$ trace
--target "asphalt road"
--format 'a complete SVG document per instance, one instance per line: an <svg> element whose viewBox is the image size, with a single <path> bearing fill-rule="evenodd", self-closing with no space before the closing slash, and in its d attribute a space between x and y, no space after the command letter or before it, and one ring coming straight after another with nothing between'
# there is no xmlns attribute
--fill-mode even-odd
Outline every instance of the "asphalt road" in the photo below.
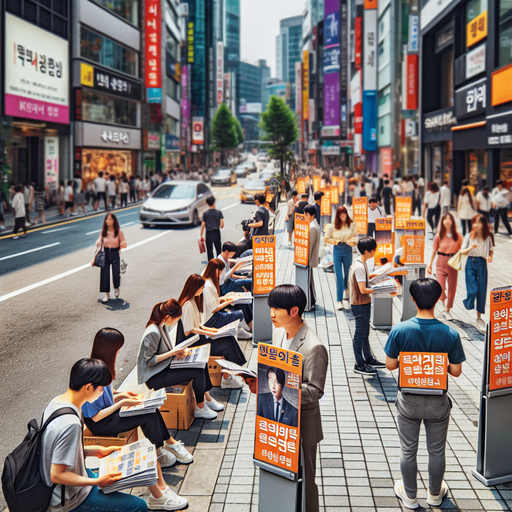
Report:
<svg viewBox="0 0 512 512"><path fill-rule="evenodd" d="M143 229L138 222L138 208L121 213L119 219L129 247L123 254L128 266L127 272L122 278L120 299L102 305L99 291L99 269L89 267L103 216L86 219L30 233L27 238L15 241L8 239L0 240L0 402L0 470L7 454L20 443L26 432L26 425L34 417L39 419L48 402L67 388L70 368L78 359L89 356L94 335L102 327L117 327L125 336L125 344L118 359L117 383L123 380L136 363L140 340L153 305L168 298L178 298L185 281L190 274L199 272L204 268L205 256L199 254L197 243L200 228ZM217 208L223 210L225 222L221 240L237 242L242 236L240 221L248 217L257 208L253 205L240 205L240 186L228 188L216 188ZM0 496L0 511L4 504Z"/></svg>

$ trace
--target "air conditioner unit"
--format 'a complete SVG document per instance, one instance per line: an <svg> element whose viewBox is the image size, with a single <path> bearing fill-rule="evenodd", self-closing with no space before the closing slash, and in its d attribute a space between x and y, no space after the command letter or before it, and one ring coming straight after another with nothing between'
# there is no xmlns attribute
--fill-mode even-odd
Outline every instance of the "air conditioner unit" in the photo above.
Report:
<svg viewBox="0 0 512 512"><path fill-rule="evenodd" d="M185 2L184 2L180 4L180 17L188 17L189 15L189 4Z"/></svg>

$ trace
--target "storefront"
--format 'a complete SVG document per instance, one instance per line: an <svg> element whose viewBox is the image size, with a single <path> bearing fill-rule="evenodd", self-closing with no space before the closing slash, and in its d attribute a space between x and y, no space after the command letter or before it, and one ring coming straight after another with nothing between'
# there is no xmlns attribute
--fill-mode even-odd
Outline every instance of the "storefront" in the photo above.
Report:
<svg viewBox="0 0 512 512"><path fill-rule="evenodd" d="M166 166L166 170L170 170L180 164L180 140L177 136L169 134L165 134Z"/></svg>
<svg viewBox="0 0 512 512"><path fill-rule="evenodd" d="M497 178L507 182L507 188L512 187L512 111L493 116L487 119L486 133L488 147L498 151L496 161L498 168Z"/></svg>

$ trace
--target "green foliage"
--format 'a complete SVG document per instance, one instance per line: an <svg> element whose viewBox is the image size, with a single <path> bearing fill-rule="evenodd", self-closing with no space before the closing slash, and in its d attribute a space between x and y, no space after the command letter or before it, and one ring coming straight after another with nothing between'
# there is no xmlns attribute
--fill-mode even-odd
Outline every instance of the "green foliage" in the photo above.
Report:
<svg viewBox="0 0 512 512"><path fill-rule="evenodd" d="M239 121L236 117L233 117L235 125L235 129L237 136L237 145L239 145L243 143L245 139L244 133L242 129L241 125Z"/></svg>
<svg viewBox="0 0 512 512"><path fill-rule="evenodd" d="M212 140L212 149L223 152L223 151L236 148L238 144L238 139L236 131L234 119L228 107L223 102L219 107L212 121L212 128L211 132Z"/></svg>

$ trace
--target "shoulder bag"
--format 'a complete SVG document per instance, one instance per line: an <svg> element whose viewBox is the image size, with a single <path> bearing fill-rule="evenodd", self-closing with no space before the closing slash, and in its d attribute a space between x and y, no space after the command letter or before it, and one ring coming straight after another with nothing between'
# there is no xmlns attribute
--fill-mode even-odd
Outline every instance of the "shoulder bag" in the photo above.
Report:
<svg viewBox="0 0 512 512"><path fill-rule="evenodd" d="M94 258L94 265L95 267L104 268L105 264L105 253L103 244L103 240L101 237L101 246L100 248L96 250Z"/></svg>
<svg viewBox="0 0 512 512"><path fill-rule="evenodd" d="M461 255L461 251L460 250L448 260L448 265L454 269L458 271L460 271L462 267Z"/></svg>

